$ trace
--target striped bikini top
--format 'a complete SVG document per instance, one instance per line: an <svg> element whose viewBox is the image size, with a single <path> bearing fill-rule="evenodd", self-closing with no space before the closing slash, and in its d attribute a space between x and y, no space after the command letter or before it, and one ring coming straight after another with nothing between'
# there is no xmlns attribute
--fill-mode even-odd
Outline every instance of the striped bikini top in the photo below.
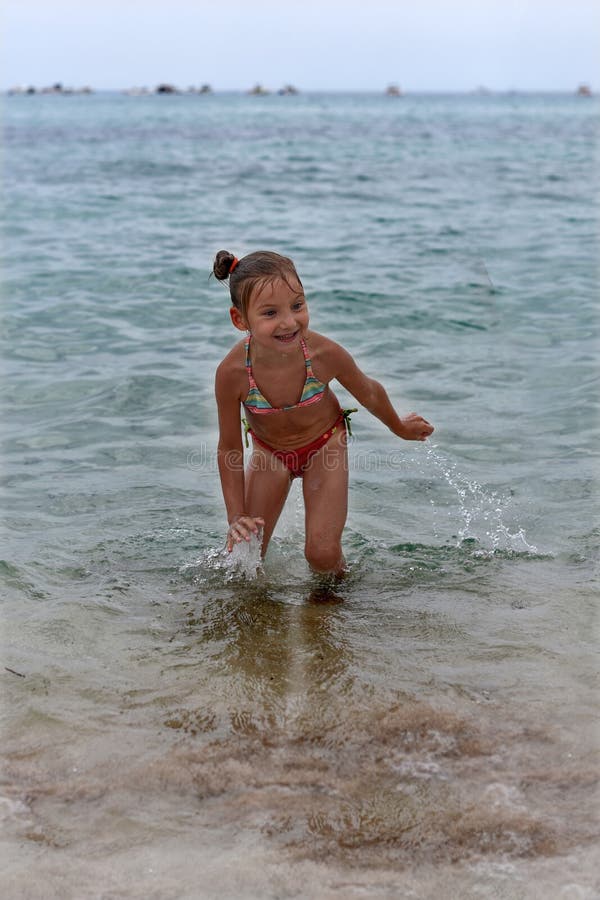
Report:
<svg viewBox="0 0 600 900"><path fill-rule="evenodd" d="M306 377L300 399L296 404L279 408L271 406L258 387L253 375L250 357L250 336L245 341L245 349L246 359L245 363L249 382L249 390L244 405L251 413L260 414L268 414L283 411L287 411L314 403L321 399L327 386L318 380L313 372L307 346L302 337L300 341L305 361L306 371Z"/></svg>

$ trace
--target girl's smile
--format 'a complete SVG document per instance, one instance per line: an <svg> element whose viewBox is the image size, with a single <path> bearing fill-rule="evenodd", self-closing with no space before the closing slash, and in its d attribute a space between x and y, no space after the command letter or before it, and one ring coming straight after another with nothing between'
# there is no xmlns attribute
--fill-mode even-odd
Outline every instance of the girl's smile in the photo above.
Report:
<svg viewBox="0 0 600 900"><path fill-rule="evenodd" d="M275 338L279 341L283 343L289 343L293 342L296 337L301 333L299 329L291 333L280 335L275 335Z"/></svg>

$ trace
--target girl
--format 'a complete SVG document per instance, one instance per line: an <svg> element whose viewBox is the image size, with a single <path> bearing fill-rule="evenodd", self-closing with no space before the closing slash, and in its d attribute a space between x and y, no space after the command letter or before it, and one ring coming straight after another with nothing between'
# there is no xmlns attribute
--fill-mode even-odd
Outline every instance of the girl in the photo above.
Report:
<svg viewBox="0 0 600 900"><path fill-rule="evenodd" d="M407 440L424 441L434 430L431 424L415 413L399 418L383 386L363 373L346 350L328 338L309 329L309 313L301 282L291 259L269 251L257 251L239 259L222 249L216 256L212 270L219 281L228 279L232 305L230 315L234 326L248 335L231 349L217 369L215 386L219 423L218 464L228 520L227 549L231 551L235 542L248 539L263 527L262 550L263 557L294 477L302 477L305 508L305 556L311 568L319 573L341 574L345 567L340 541L347 514L348 471L347 460L347 421L351 410L343 411L329 385L334 378L396 435ZM246 434L252 435L253 449L248 469L244 474L239 404L246 408Z"/></svg>

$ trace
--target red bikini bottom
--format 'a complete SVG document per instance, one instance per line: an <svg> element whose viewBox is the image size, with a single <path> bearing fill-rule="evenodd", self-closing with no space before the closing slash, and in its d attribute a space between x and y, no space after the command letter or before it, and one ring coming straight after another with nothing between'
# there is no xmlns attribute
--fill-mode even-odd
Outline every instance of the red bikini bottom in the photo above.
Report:
<svg viewBox="0 0 600 900"><path fill-rule="evenodd" d="M316 439L307 445L287 451L274 448L256 436L248 426L245 433L250 433L254 442L268 450L277 458L282 461L293 477L302 477L311 458L329 441L340 425L347 429L348 433L351 434L350 421L350 415L357 410L340 410L339 415L331 427Z"/></svg>

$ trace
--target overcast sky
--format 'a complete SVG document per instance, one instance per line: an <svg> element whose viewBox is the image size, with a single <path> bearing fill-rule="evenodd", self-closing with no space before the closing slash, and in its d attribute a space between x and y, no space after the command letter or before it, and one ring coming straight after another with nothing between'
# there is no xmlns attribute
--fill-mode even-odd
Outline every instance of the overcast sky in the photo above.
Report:
<svg viewBox="0 0 600 900"><path fill-rule="evenodd" d="M408 91L494 89L573 90L583 81L600 91L600 0L359 0L4 0L0 86L62 84L110 89L170 82L182 87L209 82L216 90L246 89L259 82L274 90L289 82L303 89L380 90L394 81Z"/></svg>

